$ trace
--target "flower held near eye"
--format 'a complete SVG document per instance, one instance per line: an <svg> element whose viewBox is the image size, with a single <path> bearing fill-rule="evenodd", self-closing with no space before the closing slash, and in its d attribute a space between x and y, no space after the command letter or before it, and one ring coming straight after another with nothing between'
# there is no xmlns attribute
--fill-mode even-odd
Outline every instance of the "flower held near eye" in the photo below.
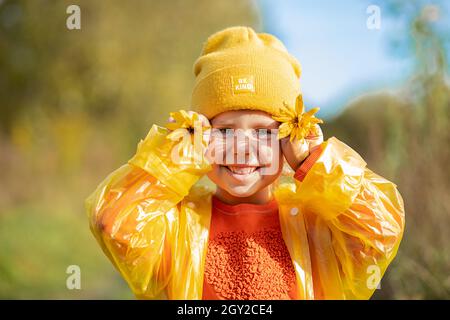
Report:
<svg viewBox="0 0 450 320"><path fill-rule="evenodd" d="M206 140L202 133L211 128L203 125L197 113L194 112L190 113L184 110L178 110L180 111L170 113L170 117L175 121L166 124L166 128L172 131L167 135L167 139L174 141L180 141L177 145L177 149L182 151L183 155L187 156L192 155L192 152L194 152L195 139L194 132L196 130L200 130L200 137L201 143L204 147L206 144Z"/></svg>
<svg viewBox="0 0 450 320"><path fill-rule="evenodd" d="M290 135L290 141L297 139L301 141L311 132L314 134L318 134L316 124L323 123L321 119L316 118L314 114L320 109L315 107L304 114L304 105L301 93L296 99L296 103L295 108L292 108L284 102L284 107L280 111L280 115L271 117L276 121L281 122L278 133L278 139L281 139Z"/></svg>

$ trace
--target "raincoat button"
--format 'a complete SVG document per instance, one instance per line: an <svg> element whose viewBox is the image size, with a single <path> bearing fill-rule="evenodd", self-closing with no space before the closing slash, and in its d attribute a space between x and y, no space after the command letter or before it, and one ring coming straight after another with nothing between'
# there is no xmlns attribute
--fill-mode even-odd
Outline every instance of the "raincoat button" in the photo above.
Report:
<svg viewBox="0 0 450 320"><path fill-rule="evenodd" d="M292 216L296 216L297 215L299 211L297 207L293 207L292 209L291 207L290 213Z"/></svg>
<svg viewBox="0 0 450 320"><path fill-rule="evenodd" d="M192 202L188 202L187 206L188 204L188 207L193 208L195 207L195 204Z"/></svg>

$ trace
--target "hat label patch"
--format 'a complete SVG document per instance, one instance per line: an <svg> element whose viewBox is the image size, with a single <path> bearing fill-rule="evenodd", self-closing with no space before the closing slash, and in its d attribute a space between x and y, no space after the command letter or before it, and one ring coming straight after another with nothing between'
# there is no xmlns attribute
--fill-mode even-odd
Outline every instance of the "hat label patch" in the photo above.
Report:
<svg viewBox="0 0 450 320"><path fill-rule="evenodd" d="M231 76L232 80L233 92L234 94L247 93L251 93L255 92L254 81L254 76L252 75L246 75L244 76Z"/></svg>

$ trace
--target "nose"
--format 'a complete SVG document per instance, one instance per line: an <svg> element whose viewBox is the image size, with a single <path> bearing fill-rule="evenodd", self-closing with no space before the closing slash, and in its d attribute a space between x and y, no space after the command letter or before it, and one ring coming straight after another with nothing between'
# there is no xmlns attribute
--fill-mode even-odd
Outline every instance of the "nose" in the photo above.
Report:
<svg viewBox="0 0 450 320"><path fill-rule="evenodd" d="M239 164L249 163L251 159L256 157L256 151L257 142L254 137L252 130L237 129L234 135L234 147L233 154L235 158L234 161Z"/></svg>
<svg viewBox="0 0 450 320"><path fill-rule="evenodd" d="M248 154L249 152L249 138L250 138L247 133L248 132L241 132L243 133L238 133L234 135L234 147L235 153L243 153Z"/></svg>

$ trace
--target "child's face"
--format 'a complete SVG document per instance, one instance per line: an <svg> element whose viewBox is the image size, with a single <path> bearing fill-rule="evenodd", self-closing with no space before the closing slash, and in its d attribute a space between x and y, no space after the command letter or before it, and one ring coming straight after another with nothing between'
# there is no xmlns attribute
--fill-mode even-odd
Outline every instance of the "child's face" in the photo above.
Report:
<svg viewBox="0 0 450 320"><path fill-rule="evenodd" d="M261 111L240 110L238 111L229 111L219 114L210 121L213 129L210 145L211 154L215 160L212 165L212 169L207 176L221 189L234 197L251 197L275 181L281 173L283 156L276 136L279 123L273 119L269 114Z"/></svg>

